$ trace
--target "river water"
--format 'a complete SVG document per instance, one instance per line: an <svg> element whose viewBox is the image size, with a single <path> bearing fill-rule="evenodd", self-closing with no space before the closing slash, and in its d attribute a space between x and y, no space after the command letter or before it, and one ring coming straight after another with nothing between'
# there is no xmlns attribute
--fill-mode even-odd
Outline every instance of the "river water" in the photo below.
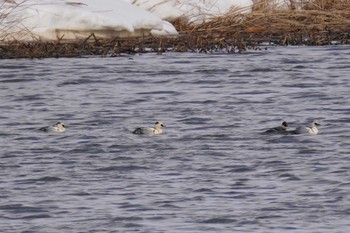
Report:
<svg viewBox="0 0 350 233"><path fill-rule="evenodd" d="M91 57L80 58L0 60L0 232L92 232L279 232L349 232L350 224L350 46L327 46L322 47L270 47L266 50L246 52L242 54L213 54L179 53L133 55L110 58ZM321 123L319 135L267 135L261 133L268 128L278 126L285 120L291 129L301 125L307 125L316 118ZM153 126L158 119L166 123L165 134L153 136L135 135L131 133L137 126ZM63 133L46 133L39 131L40 127L53 124L63 120L67 130Z"/></svg>

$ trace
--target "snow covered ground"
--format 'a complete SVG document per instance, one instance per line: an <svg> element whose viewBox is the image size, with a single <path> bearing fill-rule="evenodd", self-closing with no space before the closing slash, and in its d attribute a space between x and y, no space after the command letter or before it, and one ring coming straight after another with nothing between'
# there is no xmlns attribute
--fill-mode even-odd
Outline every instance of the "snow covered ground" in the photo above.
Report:
<svg viewBox="0 0 350 233"><path fill-rule="evenodd" d="M151 12L165 20L172 21L181 18L186 21L196 23L201 23L208 20L213 17L222 15L228 13L232 8L242 13L250 12L253 3L252 0L126 0L133 4L141 7Z"/></svg>
<svg viewBox="0 0 350 233"><path fill-rule="evenodd" d="M81 0L77 1L55 0L0 0L0 40L55 40L59 38L66 40L83 39L88 37L93 32L97 38L105 38L124 37L149 35L158 36L176 36L178 33L174 27L169 21L175 20L180 17L191 22L202 22L209 19L214 16L221 15L229 12L232 7L241 8L243 13L251 10L252 0Z"/></svg>

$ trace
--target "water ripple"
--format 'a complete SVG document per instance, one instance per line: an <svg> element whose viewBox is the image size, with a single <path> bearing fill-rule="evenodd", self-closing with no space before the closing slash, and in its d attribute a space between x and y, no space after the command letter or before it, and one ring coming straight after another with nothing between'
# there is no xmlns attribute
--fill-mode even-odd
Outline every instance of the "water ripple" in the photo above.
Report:
<svg viewBox="0 0 350 233"><path fill-rule="evenodd" d="M111 58L90 57L86 58L27 60L3 60L0 66L0 140L1 144L0 157L0 209L2 219L0 227L3 232L255 232L347 232L349 228L349 174L350 128L348 100L350 96L348 75L350 71L348 47L325 46L321 47L272 47L263 51L238 54L149 54ZM316 118L322 123L319 135L272 135L262 134L266 129L280 125L282 121L288 121L290 130L309 123ZM164 134L151 136L135 135L131 132L138 126L152 126L157 119L165 122ZM39 127L52 124L62 120L67 126L66 132L61 134L40 132Z"/></svg>

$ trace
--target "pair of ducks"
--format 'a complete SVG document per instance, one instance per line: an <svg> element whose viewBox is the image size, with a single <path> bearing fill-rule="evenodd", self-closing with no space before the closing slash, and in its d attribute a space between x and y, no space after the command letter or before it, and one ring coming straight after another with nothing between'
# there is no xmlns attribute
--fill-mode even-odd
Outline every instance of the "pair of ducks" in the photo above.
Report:
<svg viewBox="0 0 350 233"><path fill-rule="evenodd" d="M315 135L319 133L317 126L318 126L321 124L316 120L311 123L310 127L300 126L295 129L296 130L287 131L288 123L284 121L281 126L269 129L270 130L265 131L265 133L273 133L292 134L308 134Z"/></svg>
<svg viewBox="0 0 350 233"><path fill-rule="evenodd" d="M145 127L141 127L137 128L132 132L135 134L142 134L155 135L160 134L164 131L161 129L165 127L165 125L163 122L159 121L158 121L155 123L155 127L151 128ZM65 127L64 123L60 122L57 122L57 123L51 126L48 126L40 128L39 130L46 132L63 132L66 130Z"/></svg>

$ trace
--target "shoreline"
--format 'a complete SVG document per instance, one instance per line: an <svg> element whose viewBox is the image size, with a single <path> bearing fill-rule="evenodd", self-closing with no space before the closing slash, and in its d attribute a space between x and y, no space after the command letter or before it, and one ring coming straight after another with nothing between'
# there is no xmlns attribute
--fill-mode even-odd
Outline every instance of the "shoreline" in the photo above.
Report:
<svg viewBox="0 0 350 233"><path fill-rule="evenodd" d="M100 56L118 56L122 54L129 54L153 52L159 53L170 52L196 52L209 53L218 51L230 53L239 53L250 49L257 50L269 44L276 46L298 45L315 46L338 44L343 45L350 44L350 1L338 5L330 1L330 5L306 5L304 9L299 10L291 9L279 9L267 8L263 5L254 5L259 9L253 9L252 13L242 14L233 11L224 15L212 18L210 21L199 24L190 23L180 18L171 23L180 34L176 37L164 37L142 36L135 37L103 39L97 38L92 32L87 38L80 40L66 40L62 38L52 41L17 41L5 42L0 40L0 59L63 57L78 57L91 55Z"/></svg>
<svg viewBox="0 0 350 233"><path fill-rule="evenodd" d="M329 33L323 32L310 34L296 33L285 34L248 32L240 33L227 34L223 36L219 34L181 34L176 38L137 37L133 38L115 38L111 40L101 39L97 39L91 34L88 38L84 40L66 41L62 40L52 41L34 41L28 42L16 41L0 44L0 59L41 58L75 57L90 56L113 57L125 54L155 53L178 52L186 52L209 53L217 52L230 53L240 53L249 50L260 50L264 47L269 46L290 46L288 45L299 46L350 45L350 33Z"/></svg>

